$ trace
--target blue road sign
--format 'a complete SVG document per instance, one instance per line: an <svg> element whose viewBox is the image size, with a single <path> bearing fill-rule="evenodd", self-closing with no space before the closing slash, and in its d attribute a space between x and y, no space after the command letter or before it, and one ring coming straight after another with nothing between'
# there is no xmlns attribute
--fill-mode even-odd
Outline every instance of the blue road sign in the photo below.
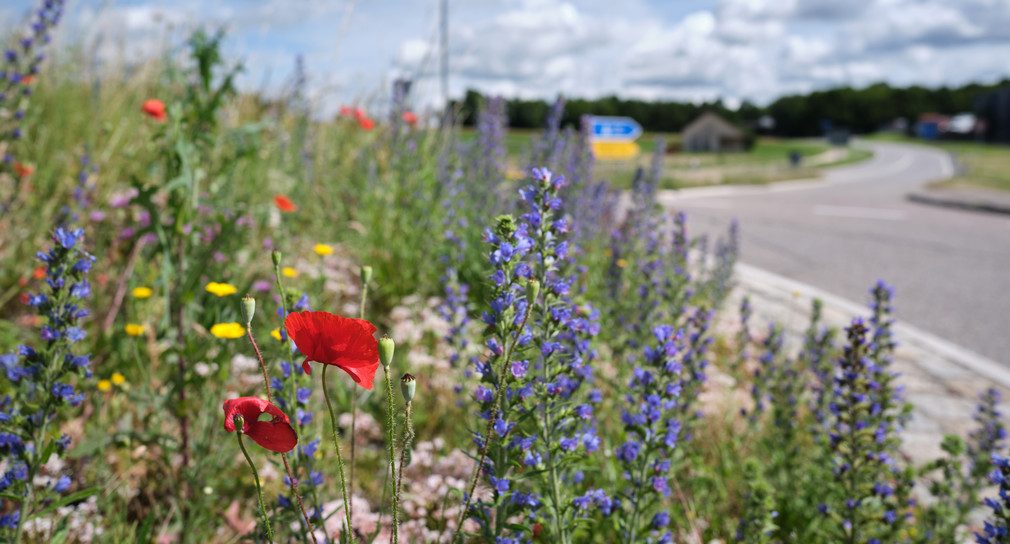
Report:
<svg viewBox="0 0 1010 544"><path fill-rule="evenodd" d="M590 137L595 140L630 141L637 139L642 133L642 128L634 119L627 117L593 116L591 119L591 124Z"/></svg>

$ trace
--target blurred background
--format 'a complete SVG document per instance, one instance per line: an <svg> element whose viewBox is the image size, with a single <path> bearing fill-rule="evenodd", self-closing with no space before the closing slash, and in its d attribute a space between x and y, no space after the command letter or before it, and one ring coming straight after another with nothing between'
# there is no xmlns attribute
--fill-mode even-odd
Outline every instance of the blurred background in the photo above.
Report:
<svg viewBox="0 0 1010 544"><path fill-rule="evenodd" d="M881 81L892 86L960 86L970 83L994 83L1007 76L1010 53L1010 3L999 0L863 0L852 3L829 0L631 0L627 1L489 0L445 1L434 0L324 1L294 0L156 1L70 1L58 40L80 44L95 66L139 63L177 47L194 27L204 25L227 29L226 54L247 66L238 83L241 90L279 93L294 68L294 56L304 56L311 94L328 114L336 113L339 104L355 101L386 105L389 101L379 99L396 77L414 81L413 99L421 109L438 107L447 95L461 99L467 89L519 98L596 98L613 95L626 99L673 100L698 103L720 101L732 111L749 102L763 107L786 95L842 86L864 87ZM10 30L31 10L29 0L7 0L0 9L0 26ZM444 89L441 71L446 68L449 81ZM447 54L448 66L443 68L443 51Z"/></svg>

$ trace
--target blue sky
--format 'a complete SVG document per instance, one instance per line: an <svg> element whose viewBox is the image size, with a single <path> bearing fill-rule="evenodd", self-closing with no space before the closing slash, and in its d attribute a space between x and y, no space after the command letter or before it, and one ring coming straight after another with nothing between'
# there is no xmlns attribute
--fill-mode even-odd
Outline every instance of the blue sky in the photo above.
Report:
<svg viewBox="0 0 1010 544"><path fill-rule="evenodd" d="M863 86L878 81L932 86L1001 79L1010 72L1010 0L450 0L450 90L457 97L467 88L513 96L550 98L557 95L593 97L611 94L649 99L711 100L767 102L784 94L843 85ZM228 27L228 58L243 61L248 68L240 83L245 88L277 92L289 80L296 54L305 56L312 96L329 110L343 103L382 104L392 78L406 76L415 80L415 106L435 105L440 99L437 75L438 0L70 0L59 40L79 44L102 63L133 63L157 54L167 46L178 45L190 30L203 23ZM15 28L34 3L27 0L8 0L0 9L0 27Z"/></svg>

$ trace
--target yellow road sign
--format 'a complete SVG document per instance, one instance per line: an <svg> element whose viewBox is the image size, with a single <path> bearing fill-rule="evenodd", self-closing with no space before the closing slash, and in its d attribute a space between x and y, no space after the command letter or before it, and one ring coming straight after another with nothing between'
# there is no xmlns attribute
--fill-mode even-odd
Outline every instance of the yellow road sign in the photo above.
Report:
<svg viewBox="0 0 1010 544"><path fill-rule="evenodd" d="M640 152L640 148L637 143L630 141L597 141L591 143L592 152L595 158L599 160L623 160L635 158Z"/></svg>

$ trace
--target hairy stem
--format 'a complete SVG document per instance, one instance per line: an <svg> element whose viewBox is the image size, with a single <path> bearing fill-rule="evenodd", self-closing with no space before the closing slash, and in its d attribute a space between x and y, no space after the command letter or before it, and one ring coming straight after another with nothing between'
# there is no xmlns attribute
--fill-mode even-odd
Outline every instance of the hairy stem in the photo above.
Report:
<svg viewBox="0 0 1010 544"><path fill-rule="evenodd" d="M321 378L323 387L324 396L330 416L334 446L337 454L338 466L340 476L342 495L344 506L346 527L345 531L349 541L353 538L352 535L351 521L347 488L344 475L344 467L339 444L339 434L337 421L325 380L326 372L329 365L323 365L322 376Z"/></svg>
<svg viewBox="0 0 1010 544"><path fill-rule="evenodd" d="M267 398L268 402L272 403L272 397L268 374L264 360L260 350L253 336L251 328L251 323L247 323L246 329L247 337L252 345L259 361L263 375Z"/></svg>
<svg viewBox="0 0 1010 544"><path fill-rule="evenodd" d="M318 544L309 516L305 507L301 496L297 488L297 482L291 470L288 462L286 453L281 454L285 469L291 484L291 488L296 498L304 517L309 532L314 543Z"/></svg>
<svg viewBox="0 0 1010 544"><path fill-rule="evenodd" d="M352 414L350 430L351 441L350 442L350 461L348 485L353 495L355 470L355 443L354 436L356 436L356 421L358 398L358 391L354 388L352 391ZM349 503L347 506L350 514L352 508Z"/></svg>
<svg viewBox="0 0 1010 544"><path fill-rule="evenodd" d="M236 433L239 446L249 465L253 474L257 492L259 504L266 529L268 538L268 542L273 542L273 535L263 496L259 475L257 470L242 440L243 433L241 429Z"/></svg>
<svg viewBox="0 0 1010 544"><path fill-rule="evenodd" d="M401 448L401 452L395 488L395 500L399 499L402 486L403 469L407 452L414 437L414 433L411 418L412 402L407 402L405 408L405 428Z"/></svg>
<svg viewBox="0 0 1010 544"><path fill-rule="evenodd" d="M501 395L505 385L505 375L519 337L524 329L534 304L529 301L523 320L507 350L498 374L500 378L494 397L492 410L489 419L488 426L483 444L471 477L463 508L457 521L457 527L450 543L455 543L462 535L462 528L474 493L481 468L485 460L490 442L494 424L499 410Z"/></svg>
<svg viewBox="0 0 1010 544"><path fill-rule="evenodd" d="M281 302L281 306L285 320L288 315L287 302L286 295L281 278L281 269L280 265L279 258L277 263L274 267L275 278L278 289L280 294Z"/></svg>
<svg viewBox="0 0 1010 544"><path fill-rule="evenodd" d="M391 379L389 368L384 366L384 373L386 378L387 400L388 404L387 429L387 438L389 454L389 470L394 486L398 479L395 464L394 421L394 403L392 391ZM398 530L399 512L398 494L394 489L392 511L392 528L391 543L396 544L398 541Z"/></svg>
<svg viewBox="0 0 1010 544"><path fill-rule="evenodd" d="M353 494L355 474L355 442L353 438L356 434L356 422L358 398L358 392L355 388L352 392L352 414L350 434L352 438L350 445L350 471L348 484ZM368 292L368 284L364 282L359 308L359 318L364 320L364 310ZM352 511L352 506L348 503L347 508Z"/></svg>

